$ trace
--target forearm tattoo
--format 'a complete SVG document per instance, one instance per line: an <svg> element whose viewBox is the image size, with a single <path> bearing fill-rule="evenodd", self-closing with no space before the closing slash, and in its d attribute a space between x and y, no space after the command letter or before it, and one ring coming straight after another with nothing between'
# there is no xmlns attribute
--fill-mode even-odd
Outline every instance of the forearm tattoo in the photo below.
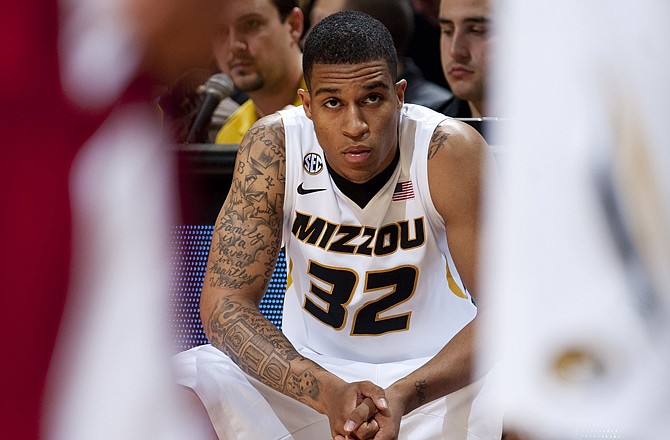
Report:
<svg viewBox="0 0 670 440"><path fill-rule="evenodd" d="M304 360L278 329L263 317L257 309L247 307L229 298L223 298L208 322L212 333L211 343L226 352L240 368L273 388L298 400L307 403L318 400L320 391L319 384L314 372L322 369L313 363L311 368L293 368L291 362L295 360Z"/></svg>
<svg viewBox="0 0 670 440"><path fill-rule="evenodd" d="M443 131L438 127L434 132L431 138L428 155L429 160L433 158L438 152L438 151L444 147L448 138L450 134Z"/></svg>
<svg viewBox="0 0 670 440"><path fill-rule="evenodd" d="M274 270L274 263L281 244L282 213L285 179L285 166L284 129L280 123L255 125L245 137L238 152L237 165L227 200L216 224L210 253L208 277L206 281L210 287L240 288L255 286L262 280L258 287L265 291ZM294 360L304 360L281 332L255 308L223 295L208 319L209 337L211 343L229 355L240 368L275 389L306 403L319 398L319 384L314 374L319 367L312 362L292 364Z"/></svg>
<svg viewBox="0 0 670 440"><path fill-rule="evenodd" d="M425 391L426 391L427 384L426 380L422 379L415 382L415 387L417 395L417 398L419 406L423 405L426 401Z"/></svg>

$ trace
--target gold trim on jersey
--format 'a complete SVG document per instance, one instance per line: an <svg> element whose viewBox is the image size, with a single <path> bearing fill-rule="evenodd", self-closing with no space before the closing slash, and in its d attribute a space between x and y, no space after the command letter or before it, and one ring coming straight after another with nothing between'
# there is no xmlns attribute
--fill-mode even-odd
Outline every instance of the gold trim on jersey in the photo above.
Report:
<svg viewBox="0 0 670 440"><path fill-rule="evenodd" d="M446 272L448 285L451 291L457 296L464 299L468 299L468 297L463 291L453 277L450 270L448 262L446 264Z"/></svg>

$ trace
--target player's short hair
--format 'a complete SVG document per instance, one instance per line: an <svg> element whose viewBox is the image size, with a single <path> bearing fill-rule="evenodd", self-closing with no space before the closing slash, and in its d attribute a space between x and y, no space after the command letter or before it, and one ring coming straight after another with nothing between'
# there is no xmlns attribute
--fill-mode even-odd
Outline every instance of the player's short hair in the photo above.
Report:
<svg viewBox="0 0 670 440"><path fill-rule="evenodd" d="M357 11L342 11L328 16L314 26L306 39L303 51L303 73L307 87L310 88L312 68L314 64L355 64L382 59L388 64L390 74L394 82L397 80L397 55L390 32L380 21L364 13Z"/></svg>

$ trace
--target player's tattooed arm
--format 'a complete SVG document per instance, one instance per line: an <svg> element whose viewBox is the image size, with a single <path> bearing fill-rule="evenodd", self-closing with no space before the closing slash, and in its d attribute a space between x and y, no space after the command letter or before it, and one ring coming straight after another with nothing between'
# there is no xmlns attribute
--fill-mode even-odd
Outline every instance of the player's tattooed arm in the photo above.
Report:
<svg viewBox="0 0 670 440"><path fill-rule="evenodd" d="M430 140L427 157L428 181L433 204L444 221L446 237L451 255L461 280L470 294L476 297L477 289L479 230L481 214L481 194L485 163L493 163L486 142L476 130L463 122L447 118L436 127ZM407 413L429 402L462 388L478 378L473 371L476 324L476 318L445 344L434 357L404 378L391 385L388 394L402 403L400 407Z"/></svg>
<svg viewBox="0 0 670 440"><path fill-rule="evenodd" d="M419 406L424 404L426 401L426 395L427 381L424 379L420 379L416 381L415 382L416 397Z"/></svg>
<svg viewBox="0 0 670 440"><path fill-rule="evenodd" d="M281 121L273 120L267 122L263 120L258 124L253 126L244 138L240 146L229 194L217 219L210 252L210 257L206 283L213 287L222 287L238 289L248 286L256 286L260 282L260 295L264 292L271 277L278 252L281 245L281 232L285 177L285 164L284 131Z"/></svg>
<svg viewBox="0 0 670 440"><path fill-rule="evenodd" d="M281 245L282 214L285 184L285 133L280 117L272 116L260 120L245 136L240 146L229 194L218 216L213 235L201 300L201 318L210 342L231 357L244 371L277 390L313 407L317 406L322 388L320 372L326 371L313 362L301 357L281 332L259 312L258 305L268 286Z"/></svg>
<svg viewBox="0 0 670 440"><path fill-rule="evenodd" d="M333 437L339 434L346 434L344 428L347 417L355 406L367 396L379 407L385 391L370 381L348 383L323 368L314 362L300 355L282 333L258 312L256 307L233 296L226 296L219 301L207 324L210 329L212 343L230 356L236 364L248 374L257 378L268 386L309 406L328 417Z"/></svg>
<svg viewBox="0 0 670 440"><path fill-rule="evenodd" d="M321 384L317 376L323 369L317 364L310 361L299 355L295 349L280 331L263 317L255 307L250 307L242 302L230 297L224 297L212 315L209 324L212 343L230 356L244 371L277 390L313 407L317 405L321 392Z"/></svg>

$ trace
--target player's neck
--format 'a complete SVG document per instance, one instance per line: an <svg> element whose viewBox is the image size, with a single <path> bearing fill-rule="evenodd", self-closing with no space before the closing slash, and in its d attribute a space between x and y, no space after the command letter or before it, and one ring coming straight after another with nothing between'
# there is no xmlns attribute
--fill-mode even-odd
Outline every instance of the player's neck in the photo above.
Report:
<svg viewBox="0 0 670 440"><path fill-rule="evenodd" d="M364 208L369 202L390 179L399 161L400 155L399 148L396 153L391 163L385 169L368 181L360 184L355 183L336 173L326 160L328 171L337 187L348 197L356 203L359 207Z"/></svg>

